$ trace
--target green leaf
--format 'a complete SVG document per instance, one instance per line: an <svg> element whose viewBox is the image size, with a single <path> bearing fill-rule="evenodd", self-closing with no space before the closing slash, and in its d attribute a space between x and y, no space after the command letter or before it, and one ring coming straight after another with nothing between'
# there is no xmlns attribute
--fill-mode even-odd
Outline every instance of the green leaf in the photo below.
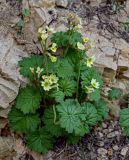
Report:
<svg viewBox="0 0 129 160"><path fill-rule="evenodd" d="M23 16L27 17L30 16L30 10L26 8L24 8L22 12Z"/></svg>
<svg viewBox="0 0 129 160"><path fill-rule="evenodd" d="M83 123L89 126L94 126L95 125L97 121L97 118L98 114L97 116L97 111L95 107L95 106L90 103L85 103L87 102L84 103L80 106L82 106L82 114L80 116L82 120L83 121L85 122Z"/></svg>
<svg viewBox="0 0 129 160"><path fill-rule="evenodd" d="M33 115L35 114L26 114L26 115L22 112L19 110L13 107L9 113L8 116L9 120L9 124L11 128L15 131L25 132L29 131L33 131L37 128L40 123L40 120L37 114Z"/></svg>
<svg viewBox="0 0 129 160"><path fill-rule="evenodd" d="M55 115L56 113L56 117L55 117L53 108L51 107L50 107L46 109L44 113L43 120L43 121L45 125L45 129L49 132L50 132L51 135L57 137L64 135L65 132L64 129L61 128L60 125L55 122L53 122L58 120L58 116L56 112Z"/></svg>
<svg viewBox="0 0 129 160"><path fill-rule="evenodd" d="M95 101L99 101L100 97L101 98L100 94L100 90L96 89L97 90L93 90L95 91L89 94L91 100Z"/></svg>
<svg viewBox="0 0 129 160"><path fill-rule="evenodd" d="M121 91L119 89L112 87L110 91L109 89L108 95L109 99L112 99L110 100L114 99L118 99L121 95Z"/></svg>
<svg viewBox="0 0 129 160"><path fill-rule="evenodd" d="M81 42L82 43L83 42L81 33L77 32L73 32L71 36L69 38L69 44L75 47L76 47L77 43L77 42Z"/></svg>
<svg viewBox="0 0 129 160"><path fill-rule="evenodd" d="M124 108L126 109L122 109L120 112L120 126L121 126L123 130L126 135L129 135L129 108Z"/></svg>
<svg viewBox="0 0 129 160"><path fill-rule="evenodd" d="M30 67L35 69L36 72L37 67L44 68L43 65L44 67L44 60L42 56L37 55L33 55L30 57L25 57L20 61L19 62L20 70L20 74L24 76L25 77L29 78L30 80L34 80L35 77L34 76L30 70Z"/></svg>
<svg viewBox="0 0 129 160"><path fill-rule="evenodd" d="M69 37L66 32L64 32L60 31L62 32L57 32L53 34L52 41L57 44L58 47L63 47L68 46L69 42Z"/></svg>
<svg viewBox="0 0 129 160"><path fill-rule="evenodd" d="M105 101L101 99L102 100L100 100L96 102L95 101L95 106L97 110L98 116L98 121L100 121L108 117L109 109L107 106L107 103Z"/></svg>
<svg viewBox="0 0 129 160"><path fill-rule="evenodd" d="M20 27L24 27L25 24L24 20L20 19L17 23L17 26Z"/></svg>
<svg viewBox="0 0 129 160"><path fill-rule="evenodd" d="M75 76L75 74L73 66L69 63L68 59L62 58L58 61L58 62L56 70L57 72L58 77L64 78L68 78L67 79Z"/></svg>
<svg viewBox="0 0 129 160"><path fill-rule="evenodd" d="M81 66L81 79L83 80L82 83L83 87L85 85L86 86L90 86L91 82L92 79L96 79L97 82L99 82L100 86L101 87L103 83L101 79L100 75L94 67L91 68L87 67L85 64Z"/></svg>
<svg viewBox="0 0 129 160"><path fill-rule="evenodd" d="M67 138L67 142L68 144L72 144L73 145L78 143L81 138L80 136L77 136L73 134L69 134Z"/></svg>
<svg viewBox="0 0 129 160"><path fill-rule="evenodd" d="M20 109L24 114L31 113L35 113L35 112L40 106L41 99L40 92L35 89L31 86L27 86L27 87L21 89L18 96L16 100L16 108Z"/></svg>
<svg viewBox="0 0 129 160"><path fill-rule="evenodd" d="M61 102L60 103L63 101L64 101L65 94L61 91L59 90L60 91L54 90L56 91L52 91L50 94L51 97L55 98L56 103L57 102Z"/></svg>
<svg viewBox="0 0 129 160"><path fill-rule="evenodd" d="M73 80L61 80L59 84L61 91L67 96L72 96L73 94L74 92L75 94L77 83Z"/></svg>
<svg viewBox="0 0 129 160"><path fill-rule="evenodd" d="M59 121L62 128L65 128L68 133L72 133L78 129L78 128L81 124L81 122L79 116L81 109L80 110L80 105L74 100L69 99L67 100L61 104L57 106L57 109L59 113Z"/></svg>
<svg viewBox="0 0 129 160"><path fill-rule="evenodd" d="M29 148L37 152L42 153L47 153L51 148L52 150L54 141L51 135L47 132L46 131L46 130L42 128L38 130L33 132L28 133L27 138L27 144Z"/></svg>
<svg viewBox="0 0 129 160"><path fill-rule="evenodd" d="M61 91L59 90L60 91L54 90L56 91L52 91L50 94L51 97L55 98L56 103L57 102L61 102L64 101L65 94Z"/></svg>

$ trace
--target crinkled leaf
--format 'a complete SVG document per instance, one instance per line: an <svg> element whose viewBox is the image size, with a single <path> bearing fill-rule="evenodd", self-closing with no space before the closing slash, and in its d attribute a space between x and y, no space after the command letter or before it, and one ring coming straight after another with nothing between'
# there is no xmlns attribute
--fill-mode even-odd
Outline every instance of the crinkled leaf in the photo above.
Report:
<svg viewBox="0 0 129 160"><path fill-rule="evenodd" d="M109 90L108 95L109 99L118 99L121 95L121 91L119 89L115 88L111 88L111 90Z"/></svg>
<svg viewBox="0 0 129 160"><path fill-rule="evenodd" d="M60 31L62 32L57 32L53 34L52 41L57 44L58 47L64 47L68 45L69 43L69 37L66 32L64 32Z"/></svg>
<svg viewBox="0 0 129 160"><path fill-rule="evenodd" d="M59 121L62 128L65 128L68 133L72 133L78 129L78 128L81 124L81 122L79 116L81 110L79 104L74 100L68 99L70 100L67 100L61 104L57 106L57 109L59 113Z"/></svg>
<svg viewBox="0 0 129 160"><path fill-rule="evenodd" d="M29 78L30 80L34 80L34 76L30 70L30 67L35 69L36 72L37 67L44 68L43 65L44 67L44 60L42 56L37 55L33 55L30 57L25 57L21 59L23 60L19 61L20 70L20 74L24 76L25 77Z"/></svg>
<svg viewBox="0 0 129 160"><path fill-rule="evenodd" d="M82 43L83 42L81 33L77 32L73 32L69 39L69 44L75 47L77 43L77 42L81 42Z"/></svg>
<svg viewBox="0 0 129 160"><path fill-rule="evenodd" d="M98 117L97 112L97 111L95 107L95 106L90 103L84 103L80 106L82 106L81 110L82 108L82 114L80 116L82 120L84 123L85 124L89 125L87 126L92 126L96 124L97 120L97 115Z"/></svg>
<svg viewBox="0 0 129 160"><path fill-rule="evenodd" d="M69 63L68 59L65 59L63 58L59 60L57 65L56 72L57 70L57 75L60 77L65 78L69 78L75 76L75 74L73 66Z"/></svg>
<svg viewBox="0 0 129 160"><path fill-rule="evenodd" d="M100 121L106 118L107 118L109 110L108 106L107 108L107 104L104 100L100 100L95 103L96 110L97 108L98 117L98 121Z"/></svg>
<svg viewBox="0 0 129 160"><path fill-rule="evenodd" d="M27 17L30 16L30 10L26 8L24 8L22 12L23 16L26 16L24 17L28 16Z"/></svg>
<svg viewBox="0 0 129 160"><path fill-rule="evenodd" d="M73 134L69 134L67 139L67 143L69 144L73 144L71 145L76 144L79 142L79 141L81 137L80 136L76 136Z"/></svg>
<svg viewBox="0 0 129 160"><path fill-rule="evenodd" d="M103 83L101 79L100 75L95 68L91 67L93 68L86 67L86 65L82 65L81 68L81 79L83 80L82 85L86 86L90 86L91 85L91 81L92 79L96 79L97 82L99 82L100 86L101 87Z"/></svg>
<svg viewBox="0 0 129 160"><path fill-rule="evenodd" d="M101 98L100 94L100 90L99 89L95 89L94 92L90 93L89 96L91 100L95 101L99 101L100 97Z"/></svg>
<svg viewBox="0 0 129 160"><path fill-rule="evenodd" d="M16 103L16 108L20 109L24 114L31 113L35 113L35 112L40 106L41 99L40 92L32 87L33 86L28 86L26 87L21 89L17 98Z"/></svg>
<svg viewBox="0 0 129 160"><path fill-rule="evenodd" d="M75 94L77 83L73 80L61 80L60 82L60 86L62 93L63 91L65 95L68 96L72 96L73 94L74 92Z"/></svg>
<svg viewBox="0 0 129 160"><path fill-rule="evenodd" d="M33 132L28 133L27 138L27 144L29 148L37 152L42 153L47 153L51 148L52 150L54 141L52 137L45 129L42 128L38 130Z"/></svg>
<svg viewBox="0 0 129 160"><path fill-rule="evenodd" d="M22 112L19 110L13 107L9 113L8 116L9 120L9 124L11 128L15 131L27 132L28 131L33 131L37 128L40 123L40 120L37 114L26 114L26 115Z"/></svg>
<svg viewBox="0 0 129 160"><path fill-rule="evenodd" d="M60 91L54 90L56 91L52 91L50 94L51 97L55 98L56 103L57 102L61 102L64 101L65 94L61 91L59 90Z"/></svg>
<svg viewBox="0 0 129 160"><path fill-rule="evenodd" d="M55 117L53 108L51 107L50 107L46 109L43 116L43 121L45 125L45 129L49 132L51 133L51 135L58 137L64 135L65 132L64 129L62 129L58 123L55 121L58 121L58 117L57 113L55 113L56 115L56 117ZM54 111L56 112L56 110Z"/></svg>

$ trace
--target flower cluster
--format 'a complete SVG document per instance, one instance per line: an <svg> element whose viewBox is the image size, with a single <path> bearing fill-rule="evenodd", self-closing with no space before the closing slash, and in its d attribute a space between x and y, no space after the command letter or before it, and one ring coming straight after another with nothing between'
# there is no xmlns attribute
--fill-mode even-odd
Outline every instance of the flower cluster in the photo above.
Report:
<svg viewBox="0 0 129 160"><path fill-rule="evenodd" d="M38 29L39 36L42 46L41 44L44 53L45 51L46 53L49 57L52 62L56 62L57 58L57 57L54 56L49 53L50 52L56 52L57 50L57 44L56 43L52 43L50 46L48 42L49 37L51 37L51 34L54 33L54 29L50 27L46 26L46 28L45 29L41 27Z"/></svg>
<svg viewBox="0 0 129 160"><path fill-rule="evenodd" d="M95 80L97 79L92 79L91 82L90 86L86 87L88 86L85 86L86 90L87 93L91 93L94 92L95 89L99 89L100 84L98 84L100 83Z"/></svg>
<svg viewBox="0 0 129 160"><path fill-rule="evenodd" d="M37 75L38 78L40 78L41 74L42 73L44 69L39 67L39 65L36 69L36 71L34 68L30 67L30 70L33 75Z"/></svg>
<svg viewBox="0 0 129 160"><path fill-rule="evenodd" d="M52 74L48 76L46 75L42 76L43 81L42 79L41 84L41 85L45 91L48 91L54 88L57 88L58 90L58 85L59 87L58 82L59 79L56 75Z"/></svg>

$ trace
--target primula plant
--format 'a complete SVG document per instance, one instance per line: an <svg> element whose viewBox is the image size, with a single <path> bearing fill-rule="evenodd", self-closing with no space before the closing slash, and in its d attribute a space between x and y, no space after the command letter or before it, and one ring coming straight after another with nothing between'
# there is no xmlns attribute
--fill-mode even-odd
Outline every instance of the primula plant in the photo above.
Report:
<svg viewBox="0 0 129 160"><path fill-rule="evenodd" d="M77 31L82 28L81 19L77 16L71 13L68 17L68 27L67 31L54 33L53 29L49 27L43 28L39 28L38 32L39 36L39 41L41 45L42 51L42 55L33 55L30 57L26 57L22 59L19 63L20 69L20 74L29 79L30 83L25 87L21 89L16 99L15 107L13 106L8 116L9 118L10 127L15 131L24 133L27 145L31 149L40 153L45 153L52 149L53 145L57 138L62 137L66 139L68 143L74 144L74 143L78 142L80 138L89 133L92 128L99 122L106 118L108 114L108 109L105 101L101 98L100 93L102 85L103 84L99 74L96 69L93 65L95 60L95 56L89 57L87 55L87 51L94 47L90 42L89 38L83 36Z"/></svg>

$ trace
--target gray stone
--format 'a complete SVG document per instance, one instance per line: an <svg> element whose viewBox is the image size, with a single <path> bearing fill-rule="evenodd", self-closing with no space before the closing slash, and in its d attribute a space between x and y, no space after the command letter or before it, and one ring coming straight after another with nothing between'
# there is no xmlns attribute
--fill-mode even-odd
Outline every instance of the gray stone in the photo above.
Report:
<svg viewBox="0 0 129 160"><path fill-rule="evenodd" d="M20 49L19 46L16 45L11 34L7 34L7 30L6 30L2 27L0 27L0 46L1 50L0 51L0 110L3 109L7 109L8 108L10 103L14 101L18 93L20 85L20 83L22 79L20 73L19 75L18 62L23 56L27 56L27 54ZM9 112L5 113L3 110L1 111L0 112L0 116L2 117L6 117L6 114ZM4 112L4 115L1 114Z"/></svg>
<svg viewBox="0 0 129 160"><path fill-rule="evenodd" d="M121 154L122 156L126 156L126 155L128 151L128 147L124 147L123 149L122 147Z"/></svg>
<svg viewBox="0 0 129 160"><path fill-rule="evenodd" d="M98 154L105 156L107 154L107 150L103 148L100 148L97 150Z"/></svg>
<svg viewBox="0 0 129 160"><path fill-rule="evenodd" d="M68 5L68 0L56 0L56 4L58 7L62 7L66 8Z"/></svg>
<svg viewBox="0 0 129 160"><path fill-rule="evenodd" d="M115 145L111 148L114 148L112 149L116 151L119 150L119 147L116 145Z"/></svg>

